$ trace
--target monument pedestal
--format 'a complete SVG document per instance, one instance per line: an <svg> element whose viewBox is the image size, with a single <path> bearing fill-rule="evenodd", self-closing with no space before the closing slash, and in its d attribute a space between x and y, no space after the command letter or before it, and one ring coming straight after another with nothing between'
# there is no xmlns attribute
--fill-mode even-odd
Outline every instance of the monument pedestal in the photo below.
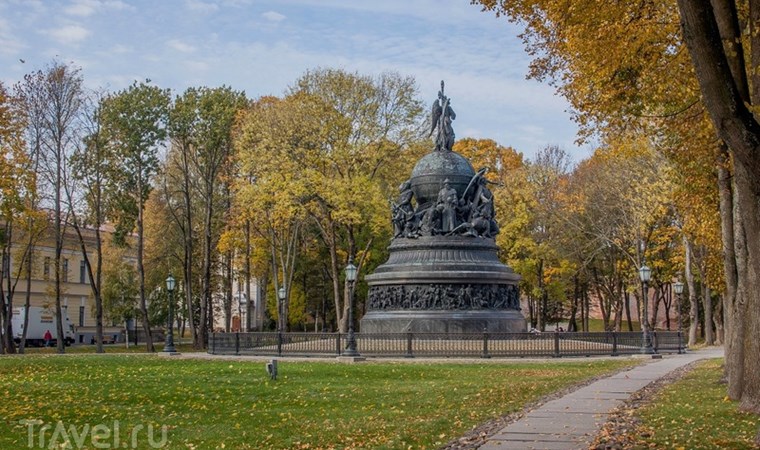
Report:
<svg viewBox="0 0 760 450"><path fill-rule="evenodd" d="M463 236L428 236L415 239L394 239L390 247L390 259L365 278L369 286L367 312L360 322L360 332L365 333L391 333L412 332L451 333L500 332L526 332L526 322L519 310L519 276L498 260L496 245L493 240Z"/></svg>
<svg viewBox="0 0 760 450"><path fill-rule="evenodd" d="M526 332L526 320L518 310L481 310L479 311L369 311L361 321L361 333L401 333L405 332L420 333L480 333L485 331L492 332Z"/></svg>

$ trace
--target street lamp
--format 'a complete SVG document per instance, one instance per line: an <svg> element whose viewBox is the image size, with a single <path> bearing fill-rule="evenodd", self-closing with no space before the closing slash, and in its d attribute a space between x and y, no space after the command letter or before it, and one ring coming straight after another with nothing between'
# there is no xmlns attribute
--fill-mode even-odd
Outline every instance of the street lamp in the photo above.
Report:
<svg viewBox="0 0 760 450"><path fill-rule="evenodd" d="M348 313L348 324L349 328L348 333L348 344L346 349L343 354L344 356L355 357L361 356L357 350L353 324L354 291L355 284L357 273L357 268L353 263L353 258L350 256L348 264L345 269L346 280L350 283L349 300L350 301Z"/></svg>
<svg viewBox="0 0 760 450"><path fill-rule="evenodd" d="M165 345L163 351L169 353L176 353L173 336L173 294L176 283L174 278L170 273L166 280L166 284L169 302L168 309L167 331L165 339Z"/></svg>
<svg viewBox="0 0 760 450"><path fill-rule="evenodd" d="M673 284L674 291L677 297L678 303L678 352L679 354L683 352L682 339L682 296L684 285L682 282L679 281Z"/></svg>
<svg viewBox="0 0 760 450"><path fill-rule="evenodd" d="M655 353L652 343L648 325L648 283L651 277L651 270L647 265L642 265L639 269L639 276L643 286L642 291L643 309L643 313L641 325L643 336L642 353L649 354Z"/></svg>
<svg viewBox="0 0 760 450"><path fill-rule="evenodd" d="M283 315L283 306L287 293L285 286L279 287L278 294L279 301L278 314L278 331L280 332L284 331L284 323L282 315Z"/></svg>

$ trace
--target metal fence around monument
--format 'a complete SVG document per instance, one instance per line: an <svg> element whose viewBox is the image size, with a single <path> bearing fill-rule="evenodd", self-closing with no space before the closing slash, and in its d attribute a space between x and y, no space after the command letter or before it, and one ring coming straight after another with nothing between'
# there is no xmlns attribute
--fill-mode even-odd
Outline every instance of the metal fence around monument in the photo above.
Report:
<svg viewBox="0 0 760 450"><path fill-rule="evenodd" d="M587 332L504 333L493 332L471 333L407 333L355 333L357 349L362 356L373 357L402 357L485 358L498 357L509 358L610 356L637 354L642 353L643 336L641 332ZM208 352L212 354L225 355L327 357L341 355L346 348L348 333L280 332L251 332L247 333L214 333L209 337ZM653 351L657 353L680 353L686 349L682 333L675 331L656 331L651 333Z"/></svg>

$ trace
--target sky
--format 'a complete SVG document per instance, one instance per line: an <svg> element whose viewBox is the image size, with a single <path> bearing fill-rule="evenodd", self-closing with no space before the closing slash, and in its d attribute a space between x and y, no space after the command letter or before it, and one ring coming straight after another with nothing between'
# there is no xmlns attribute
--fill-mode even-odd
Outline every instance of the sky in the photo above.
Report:
<svg viewBox="0 0 760 450"><path fill-rule="evenodd" d="M254 99L264 95L281 96L307 69L336 68L373 76L390 70L416 79L422 101L429 105L436 99L441 80L445 80L446 92L457 115L453 125L457 137L488 138L514 148L529 158L547 145L559 145L578 162L591 154L591 148L575 145L577 127L571 119L568 103L547 84L525 79L530 60L518 35L522 29L466 0L0 0L0 79L7 87L21 80L25 74L47 67L53 60L81 67L86 87L114 92L146 79L179 95L188 87L227 85Z"/></svg>

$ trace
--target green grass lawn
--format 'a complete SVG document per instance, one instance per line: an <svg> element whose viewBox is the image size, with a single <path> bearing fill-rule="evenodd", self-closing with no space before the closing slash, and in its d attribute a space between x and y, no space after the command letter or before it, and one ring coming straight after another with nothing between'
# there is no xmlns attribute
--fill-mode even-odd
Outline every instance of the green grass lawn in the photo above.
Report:
<svg viewBox="0 0 760 450"><path fill-rule="evenodd" d="M642 408L639 413L643 421L642 431L648 431L651 437L639 443L645 448L704 449L755 449L752 443L760 423L760 419L757 415L739 412L736 403L726 397L726 385L719 383L722 373L722 359L703 362L693 371L681 380L667 387L657 395L650 405Z"/></svg>
<svg viewBox="0 0 760 450"><path fill-rule="evenodd" d="M434 448L488 420L520 409L527 403L586 378L610 372L637 363L630 359L557 361L513 363L507 362L397 363L386 361L355 364L280 361L280 375L277 381L269 381L262 362L242 362L175 359L144 355L62 356L30 355L0 358L0 449L27 448L30 426L37 446L40 427L45 423L53 427L44 434L49 446L58 422L82 435L83 427L101 424L113 433L118 420L119 446L131 446L130 433L136 426L154 426L154 441L160 440L160 426L167 425L168 444L162 448L202 449L319 448L413 449ZM137 433L137 448L150 448L145 428ZM113 443L113 434L99 444ZM88 449L91 436L85 436Z"/></svg>

